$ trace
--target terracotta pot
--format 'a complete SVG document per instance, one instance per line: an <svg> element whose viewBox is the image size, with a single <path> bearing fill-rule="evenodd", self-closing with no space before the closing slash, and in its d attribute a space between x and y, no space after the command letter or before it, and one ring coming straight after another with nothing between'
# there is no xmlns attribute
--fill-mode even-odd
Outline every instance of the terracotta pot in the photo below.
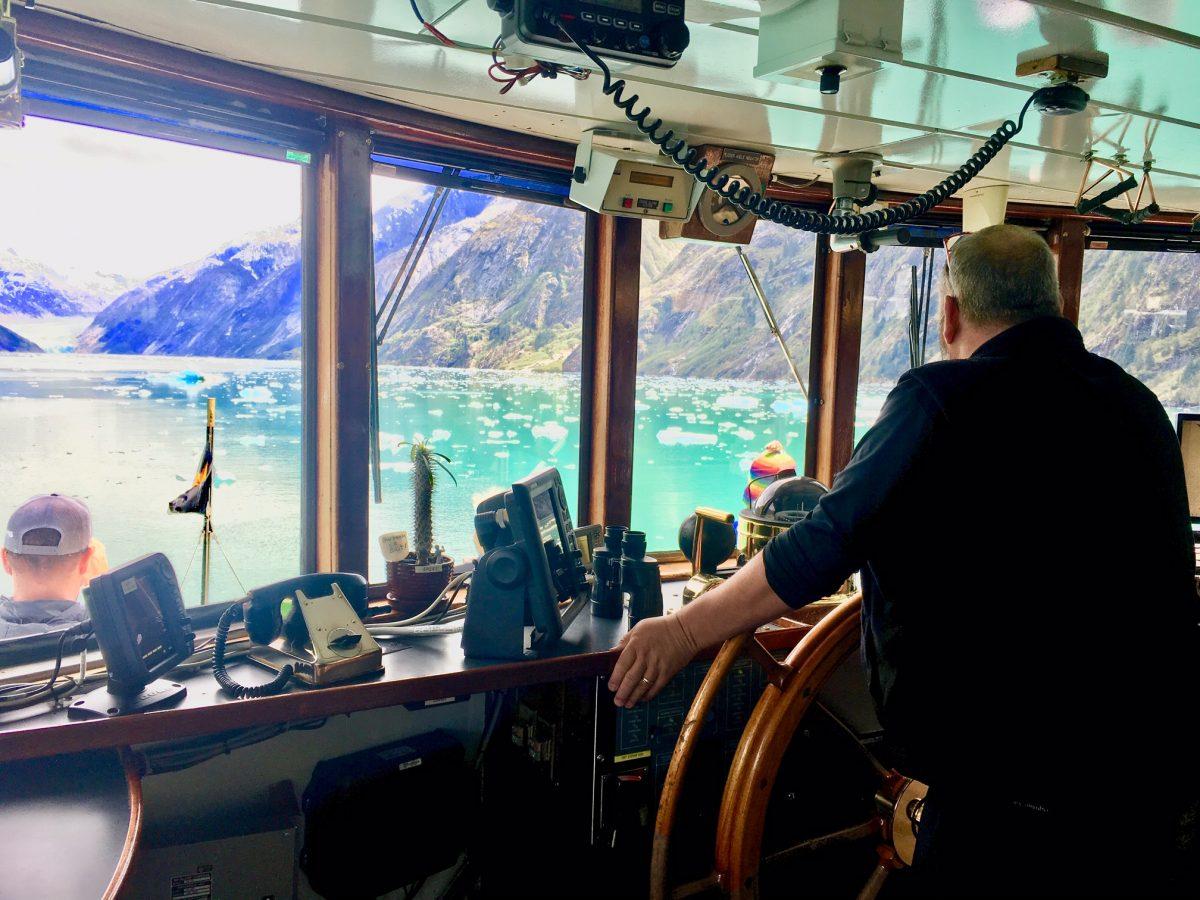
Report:
<svg viewBox="0 0 1200 900"><path fill-rule="evenodd" d="M387 563L388 602L392 609L405 619L414 616L427 609L450 580L454 562L447 558L441 564L421 567L429 570L417 572L416 554L411 554L407 559Z"/></svg>

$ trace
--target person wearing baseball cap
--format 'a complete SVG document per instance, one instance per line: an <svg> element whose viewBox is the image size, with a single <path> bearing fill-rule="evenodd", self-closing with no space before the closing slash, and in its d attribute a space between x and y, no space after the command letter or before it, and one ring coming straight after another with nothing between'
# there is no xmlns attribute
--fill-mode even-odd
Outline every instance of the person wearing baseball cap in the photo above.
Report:
<svg viewBox="0 0 1200 900"><path fill-rule="evenodd" d="M4 571L13 579L12 597L0 597L0 640L62 630L87 619L87 612L79 600L80 590L98 573L96 564L104 555L93 538L90 511L81 500L57 494L48 494L32 498L20 506L9 519L0 556Z"/></svg>

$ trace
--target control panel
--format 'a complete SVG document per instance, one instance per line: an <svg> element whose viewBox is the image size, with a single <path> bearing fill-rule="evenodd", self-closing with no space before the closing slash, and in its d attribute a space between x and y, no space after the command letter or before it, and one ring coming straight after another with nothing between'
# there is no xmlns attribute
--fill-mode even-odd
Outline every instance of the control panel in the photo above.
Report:
<svg viewBox="0 0 1200 900"><path fill-rule="evenodd" d="M493 0L492 4L503 16L501 34L505 51L555 62L578 63L581 55L560 28L560 20L578 38L601 56L663 67L673 67L688 46L690 37L684 18L684 0Z"/></svg>
<svg viewBox="0 0 1200 900"><path fill-rule="evenodd" d="M681 223L688 222L704 188L679 168L658 164L654 158L638 156L593 145L591 131L584 133L578 146L570 193L571 200L585 208L603 214Z"/></svg>

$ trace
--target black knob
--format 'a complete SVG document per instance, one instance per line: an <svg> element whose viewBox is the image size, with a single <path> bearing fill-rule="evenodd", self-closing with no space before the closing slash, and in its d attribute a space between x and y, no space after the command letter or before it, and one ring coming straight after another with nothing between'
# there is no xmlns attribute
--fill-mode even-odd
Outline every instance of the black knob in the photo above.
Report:
<svg viewBox="0 0 1200 900"><path fill-rule="evenodd" d="M669 59L678 59L690 43L690 33L687 27L681 20L668 20L659 25L655 33L655 44L661 55Z"/></svg>
<svg viewBox="0 0 1200 900"><path fill-rule="evenodd" d="M499 587L505 589L512 589L520 585L526 580L528 573L528 564L524 555L521 551L514 548L502 548L492 551L488 556L487 574L490 581Z"/></svg>

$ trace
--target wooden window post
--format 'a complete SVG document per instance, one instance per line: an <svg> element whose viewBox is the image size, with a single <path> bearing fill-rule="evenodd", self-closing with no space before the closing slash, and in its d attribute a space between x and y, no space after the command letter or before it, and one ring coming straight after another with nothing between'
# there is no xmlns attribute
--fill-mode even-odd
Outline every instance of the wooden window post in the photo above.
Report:
<svg viewBox="0 0 1200 900"><path fill-rule="evenodd" d="M815 266L813 336L814 353L810 365L811 400L807 433L806 471L828 486L849 460L853 452L862 324L866 256L862 251L830 252L827 238L817 242L817 252L826 258Z"/></svg>
<svg viewBox="0 0 1200 900"><path fill-rule="evenodd" d="M361 125L333 120L329 147L318 165L315 204L316 211L315 383L316 561L318 570L368 573L370 344L374 337L373 232L371 206L370 132Z"/></svg>
<svg viewBox="0 0 1200 900"><path fill-rule="evenodd" d="M1054 224L1047 235L1048 241L1057 261L1058 282L1063 305L1063 315L1074 323L1078 323L1079 318L1087 226L1084 220L1076 218L1059 218Z"/></svg>
<svg viewBox="0 0 1200 900"><path fill-rule="evenodd" d="M631 516L640 280L641 220L588 213L585 225L580 477L578 522L629 525Z"/></svg>

